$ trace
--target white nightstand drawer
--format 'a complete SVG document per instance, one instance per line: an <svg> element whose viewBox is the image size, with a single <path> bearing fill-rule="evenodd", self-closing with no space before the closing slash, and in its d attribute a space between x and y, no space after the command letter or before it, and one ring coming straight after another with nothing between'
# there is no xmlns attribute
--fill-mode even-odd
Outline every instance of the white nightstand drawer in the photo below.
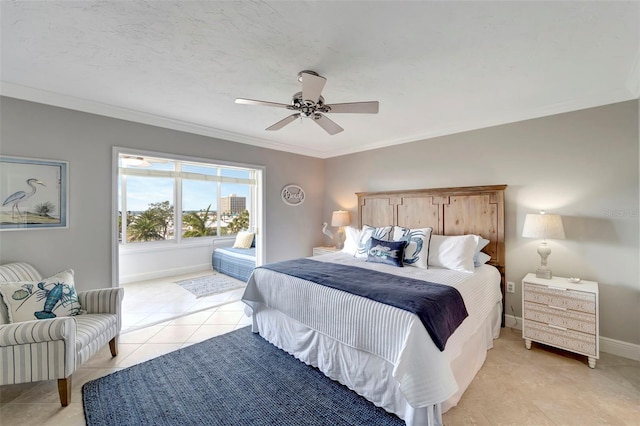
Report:
<svg viewBox="0 0 640 426"><path fill-rule="evenodd" d="M596 345L596 336L552 326L531 321L527 321L524 327L523 334L523 338L549 344L556 347L569 350L591 356L597 356Z"/></svg>
<svg viewBox="0 0 640 426"><path fill-rule="evenodd" d="M524 300L541 304L554 306L562 308L594 314L596 313L596 297L593 293L571 290L555 288L534 284L524 283L525 290L524 293Z"/></svg>
<svg viewBox="0 0 640 426"><path fill-rule="evenodd" d="M586 313L568 310L564 308L556 308L530 302L525 302L524 307L525 319L535 321L540 323L549 324L562 327L568 329L591 334L596 334L596 322L595 315Z"/></svg>

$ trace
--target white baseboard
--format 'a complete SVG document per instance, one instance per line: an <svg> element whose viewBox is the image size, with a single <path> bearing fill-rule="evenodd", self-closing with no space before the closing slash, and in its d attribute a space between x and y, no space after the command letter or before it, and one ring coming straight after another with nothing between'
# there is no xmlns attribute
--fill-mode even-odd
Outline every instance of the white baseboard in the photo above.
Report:
<svg viewBox="0 0 640 426"><path fill-rule="evenodd" d="M600 349L601 351L637 361L640 361L640 345L634 344L605 337L600 336Z"/></svg>
<svg viewBox="0 0 640 426"><path fill-rule="evenodd" d="M184 267L161 270L138 274L132 274L119 277L119 284L121 285L133 282L149 280L169 277L191 273L211 270L212 268L210 263L204 263L206 264L195 265Z"/></svg>
<svg viewBox="0 0 640 426"><path fill-rule="evenodd" d="M630 359L640 361L640 345L600 336L600 351ZM505 315L505 326L511 328L522 330L522 319L511 315Z"/></svg>
<svg viewBox="0 0 640 426"><path fill-rule="evenodd" d="M505 317L505 326L511 328L517 329L518 330L522 330L522 323L520 318L515 316L506 314Z"/></svg>

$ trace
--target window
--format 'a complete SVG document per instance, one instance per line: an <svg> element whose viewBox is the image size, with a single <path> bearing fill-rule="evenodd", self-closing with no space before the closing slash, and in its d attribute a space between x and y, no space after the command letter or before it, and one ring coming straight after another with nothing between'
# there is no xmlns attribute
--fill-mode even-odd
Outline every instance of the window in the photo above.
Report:
<svg viewBox="0 0 640 426"><path fill-rule="evenodd" d="M118 228L120 244L170 240L174 243L205 237L236 235L239 231L254 228L256 183L256 174L260 171L255 169L147 156L137 156L120 153L118 160L118 203L119 207Z"/></svg>

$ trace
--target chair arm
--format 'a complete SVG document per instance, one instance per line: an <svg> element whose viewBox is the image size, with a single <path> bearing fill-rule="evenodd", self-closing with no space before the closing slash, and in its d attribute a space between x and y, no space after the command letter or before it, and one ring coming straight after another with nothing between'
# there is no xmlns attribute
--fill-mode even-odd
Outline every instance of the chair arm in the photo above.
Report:
<svg viewBox="0 0 640 426"><path fill-rule="evenodd" d="M104 288L101 289L78 292L78 298L81 308L90 314L103 313L110 313L120 315L122 298L124 294L124 288Z"/></svg>
<svg viewBox="0 0 640 426"><path fill-rule="evenodd" d="M8 324L0 325L0 347L12 346L60 340L70 341L70 347L74 348L77 327L75 320L71 317L61 317L57 318L42 320L35 320Z"/></svg>
<svg viewBox="0 0 640 426"><path fill-rule="evenodd" d="M121 305L124 294L124 288L102 288L104 289L91 290L78 293L78 299L82 310L85 310L88 314L107 313L115 314L117 318L117 327L118 333L121 329L122 322Z"/></svg>

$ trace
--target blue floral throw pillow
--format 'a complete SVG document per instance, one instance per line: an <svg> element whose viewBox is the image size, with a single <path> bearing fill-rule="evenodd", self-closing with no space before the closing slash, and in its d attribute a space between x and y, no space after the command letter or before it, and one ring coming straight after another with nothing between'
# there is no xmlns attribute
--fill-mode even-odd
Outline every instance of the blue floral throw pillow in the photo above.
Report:
<svg viewBox="0 0 640 426"><path fill-rule="evenodd" d="M404 251L407 244L407 241L383 241L375 238L371 238L370 247L368 251L367 262L388 264L399 267L403 266Z"/></svg>

